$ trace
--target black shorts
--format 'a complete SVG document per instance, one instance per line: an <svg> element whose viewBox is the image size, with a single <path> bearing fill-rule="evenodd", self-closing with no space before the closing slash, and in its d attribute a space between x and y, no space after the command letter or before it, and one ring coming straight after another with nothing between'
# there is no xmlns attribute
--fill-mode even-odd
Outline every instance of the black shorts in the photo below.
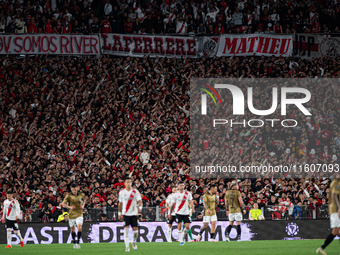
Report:
<svg viewBox="0 0 340 255"><path fill-rule="evenodd" d="M191 217L188 216L190 215L184 215L176 214L176 219L177 223L181 223L183 221L185 223L191 223Z"/></svg>
<svg viewBox="0 0 340 255"><path fill-rule="evenodd" d="M172 223L176 221L176 216L172 215L171 216L170 221L168 217L167 219L167 223L170 225L174 224Z"/></svg>
<svg viewBox="0 0 340 255"><path fill-rule="evenodd" d="M125 226L138 227L139 225L138 217L136 216L123 216L124 228Z"/></svg>
<svg viewBox="0 0 340 255"><path fill-rule="evenodd" d="M17 221L14 221L6 219L5 226L6 229L11 228L14 230L19 230L19 225Z"/></svg>

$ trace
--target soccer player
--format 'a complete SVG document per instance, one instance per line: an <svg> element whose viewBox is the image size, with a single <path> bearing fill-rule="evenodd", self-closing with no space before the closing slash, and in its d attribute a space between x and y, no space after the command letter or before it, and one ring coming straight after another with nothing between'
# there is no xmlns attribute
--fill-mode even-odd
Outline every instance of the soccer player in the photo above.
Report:
<svg viewBox="0 0 340 255"><path fill-rule="evenodd" d="M4 206L2 218L2 223L5 223L5 227L7 231L7 246L4 248L12 248L11 242L12 238L12 228L14 233L14 235L15 233L20 240L20 243L21 247L24 247L24 242L19 230L18 220L22 218L21 215L20 206L18 202L13 196L13 192L9 189L6 194L7 198L4 202Z"/></svg>
<svg viewBox="0 0 340 255"><path fill-rule="evenodd" d="M82 233L83 217L83 210L85 206L86 202L85 194L79 192L79 188L76 184L72 184L71 187L71 193L68 194L65 198L61 205L69 209L69 224L71 232L72 238L73 248L76 249L80 249L80 244L79 244ZM76 239L76 235L75 230L76 226L78 231L77 237L77 241Z"/></svg>
<svg viewBox="0 0 340 255"><path fill-rule="evenodd" d="M195 242L194 238L193 238L191 229L189 227L188 235L189 239L188 242ZM192 217L192 211L189 205L189 216ZM185 224L183 224L182 227L182 231L184 231L185 227ZM178 240L177 240L178 242L180 241ZM183 221L181 222L183 223Z"/></svg>
<svg viewBox="0 0 340 255"><path fill-rule="evenodd" d="M176 215L174 210L171 214L171 209L174 204L175 207L174 195L177 191L177 188L175 187L172 188L172 193L167 197L166 202L166 206L168 210L168 221L167 219L168 227L168 242L172 242L172 225L175 220L176 220Z"/></svg>
<svg viewBox="0 0 340 255"><path fill-rule="evenodd" d="M243 218L242 215L241 210L241 206L243 209L244 205L241 196L241 194L238 189L239 188L237 182L238 181L232 181L230 186L230 190L226 191L225 197L226 215L229 216L229 225L227 228L226 242L230 242L229 233L230 235L230 233L235 220L236 221L237 229L237 238L239 242L241 239L241 222Z"/></svg>
<svg viewBox="0 0 340 255"><path fill-rule="evenodd" d="M333 240L336 236L340 234L340 178L338 178L333 180L330 186L329 210L330 220L330 226L332 230L332 231L328 236L322 246L318 248L316 252L323 255L326 255L325 249Z"/></svg>
<svg viewBox="0 0 340 255"><path fill-rule="evenodd" d="M139 224L138 219L138 214L140 214L142 210L142 201L141 196L138 190L132 187L132 180L127 176L124 183L126 188L119 192L119 197L118 212L119 220L123 220L124 224L124 240L126 248L126 252L130 252L129 241L129 226L131 226L133 230L133 237L132 248L137 251L137 246L136 244L138 236L138 228Z"/></svg>
<svg viewBox="0 0 340 255"><path fill-rule="evenodd" d="M209 241L212 242L216 242L215 237L215 231L217 219L216 210L216 206L218 203L219 198L216 194L216 186L211 186L209 191L203 196L204 213L203 216L203 225L197 238L196 240L198 243L201 239L202 234L208 226L210 222L211 224L210 238Z"/></svg>
<svg viewBox="0 0 340 255"><path fill-rule="evenodd" d="M264 220L264 217L262 213L261 209L258 208L258 204L256 203L254 203L253 207L254 208L250 210L249 215L250 213L249 219L252 220Z"/></svg>
<svg viewBox="0 0 340 255"><path fill-rule="evenodd" d="M178 231L180 243L180 245L184 245L185 241L184 242L184 237L189 231L191 220L190 216L189 215L189 202L193 213L195 213L194 205L191 193L185 190L184 189L184 183L182 182L178 184L178 191L174 196L175 202L176 204L172 206L171 211L171 213L174 209L176 214L176 219L178 226ZM184 231L182 231L182 220L184 223L185 227Z"/></svg>

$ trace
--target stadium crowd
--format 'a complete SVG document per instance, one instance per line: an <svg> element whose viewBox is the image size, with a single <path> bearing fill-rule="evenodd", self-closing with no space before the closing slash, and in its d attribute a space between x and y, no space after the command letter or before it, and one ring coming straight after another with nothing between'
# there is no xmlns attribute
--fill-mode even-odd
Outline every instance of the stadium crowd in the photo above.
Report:
<svg viewBox="0 0 340 255"><path fill-rule="evenodd" d="M29 216L32 211L39 210L42 218L56 218L62 212L58 208L71 183L76 182L89 199L87 208L117 208L118 192L122 189L124 176L131 173L134 182L142 195L144 207L164 206L164 200L178 180L185 180L187 189L192 191L196 206L202 205L202 194L210 184L217 184L220 198L219 207L223 208L223 196L231 180L225 179L192 179L189 172L189 81L191 77L316 77L340 77L337 59L323 58L310 60L297 58L249 57L186 59L166 58L138 58L101 56L97 59L84 57L33 56L23 58L1 56L0 75L0 178L1 203L5 198L6 190L13 187L20 203ZM240 188L244 201L250 209L255 202L260 208L266 205L288 205L290 215L297 219L302 215L294 205L305 205L311 208L327 204L329 191L329 179L262 179L240 179ZM339 104L335 102L321 109L317 124L304 127L298 133L290 134L296 142L272 144L270 139L264 139L253 151L272 149L279 157L284 152L294 159L311 155L327 162L339 162L340 134L337 120L339 116ZM241 132L234 135L242 145L247 143ZM301 141L309 150L300 150L295 148ZM331 90L339 99L339 88ZM307 144L305 138L311 136L315 137ZM315 91L323 96L330 92ZM252 140L262 139L259 135Z"/></svg>
<svg viewBox="0 0 340 255"><path fill-rule="evenodd" d="M306 33L339 33L340 21L340 3L336 0L320 1L322 0L309 1L305 0L301 1L296 0L286 1L262 0L239 0L235 1L225 0L218 1L166 0L150 0L146 1L136 0L43 0L29 0L5 1L0 1L0 33L100 33L114 33L161 34L168 33L206 35L233 33Z"/></svg>

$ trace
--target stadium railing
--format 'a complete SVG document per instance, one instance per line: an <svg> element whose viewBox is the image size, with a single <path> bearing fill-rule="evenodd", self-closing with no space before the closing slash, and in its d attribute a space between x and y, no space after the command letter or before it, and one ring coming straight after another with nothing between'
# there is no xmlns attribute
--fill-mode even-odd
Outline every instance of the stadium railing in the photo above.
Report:
<svg viewBox="0 0 340 255"><path fill-rule="evenodd" d="M299 220L328 219L328 206L326 205L317 206L303 205L288 206L282 205L275 205L273 206L265 206L261 208L262 214L266 220ZM97 208L86 208L84 211L84 222L109 221L118 221L118 211L117 207L99 207ZM23 211L23 215L22 222L56 222L59 216L63 211L57 208L53 212L41 209L27 209ZM157 207L145 207L142 209L142 213L139 220L144 222L161 221L166 221L167 215L167 209L164 207L155 206ZM202 213L204 207L200 205L195 207L195 213L192 213L192 221L200 221L203 217ZM227 221L228 219L224 208L217 208L217 216L219 221ZM247 207L243 216L243 220L249 220L249 213L251 208Z"/></svg>

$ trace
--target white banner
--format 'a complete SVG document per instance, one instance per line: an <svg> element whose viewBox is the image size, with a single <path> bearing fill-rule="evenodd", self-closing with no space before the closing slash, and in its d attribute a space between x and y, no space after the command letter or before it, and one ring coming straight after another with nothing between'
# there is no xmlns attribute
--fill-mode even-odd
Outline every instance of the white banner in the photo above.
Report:
<svg viewBox="0 0 340 255"><path fill-rule="evenodd" d="M294 53L293 51L294 56L305 58L316 58L325 56L329 57L336 58L340 56L340 37L331 37L328 35L303 34L295 34L294 37Z"/></svg>
<svg viewBox="0 0 340 255"><path fill-rule="evenodd" d="M254 55L261 56L291 56L293 51L293 35L278 35L256 34L248 34L246 35L224 35L220 37L219 45L217 53L217 57L224 56L250 56Z"/></svg>
<svg viewBox="0 0 340 255"><path fill-rule="evenodd" d="M68 35L46 34L32 34L28 35L27 34L23 35L0 35L0 54L54 54L63 55L61 54L69 55L67 54L82 55L84 54L89 55L95 55L100 54L100 50L99 39L98 35Z"/></svg>
<svg viewBox="0 0 340 255"><path fill-rule="evenodd" d="M112 55L142 57L147 55L153 57L159 56L178 57L186 56L191 58L221 56L249 56L253 55L264 56L282 56L319 57L323 56L336 57L340 55L340 38L308 34L282 35L255 34L241 35L226 35L209 37L205 36L199 37L189 36L185 37L177 36L124 35L118 34L88 35L30 34L23 34L21 35L0 35L0 54L27 54L88 55L110 54Z"/></svg>
<svg viewBox="0 0 340 255"><path fill-rule="evenodd" d="M180 57L184 56L191 57L196 57L198 48L196 39L193 37L165 36L134 35L110 34L102 34L100 37L102 54L109 54L121 56L131 56L138 57L149 56L153 57L157 56Z"/></svg>

